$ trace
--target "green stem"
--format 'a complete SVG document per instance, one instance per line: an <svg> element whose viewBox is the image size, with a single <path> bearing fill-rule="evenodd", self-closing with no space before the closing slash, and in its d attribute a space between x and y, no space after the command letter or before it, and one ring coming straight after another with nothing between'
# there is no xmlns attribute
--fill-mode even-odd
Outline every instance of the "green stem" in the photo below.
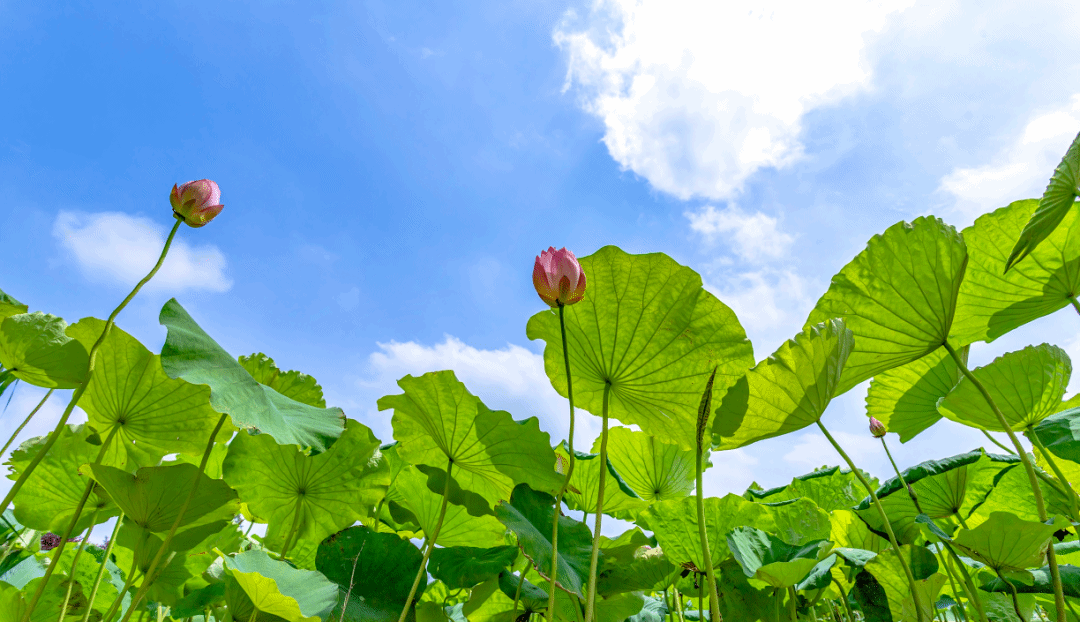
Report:
<svg viewBox="0 0 1080 622"><path fill-rule="evenodd" d="M847 618L849 622L854 622L857 620L854 616L849 602L848 595L843 589L840 589L841 599L840 599L844 608Z"/></svg>
<svg viewBox="0 0 1080 622"><path fill-rule="evenodd" d="M0 456L3 456L7 451L19 434L31 420L34 416L43 406L55 390L50 388L49 390L45 395L19 426L16 429L0 451Z"/></svg>
<svg viewBox="0 0 1080 622"><path fill-rule="evenodd" d="M379 533L381 528L381 511L384 504L386 500L386 497L382 497L375 508L373 525L373 529L375 533Z"/></svg>
<svg viewBox="0 0 1080 622"><path fill-rule="evenodd" d="M124 596L133 585L137 568L137 556L133 556L132 563L124 583L122 589L118 591L118 595L106 613L101 619L106 622L110 622L121 606L124 600ZM137 603L132 600L126 613L128 617L137 607Z"/></svg>
<svg viewBox="0 0 1080 622"><path fill-rule="evenodd" d="M548 604L545 616L548 622L554 622L555 596L555 588L557 584L558 558L558 540L559 522L564 495L570 484L575 465L574 442L575 414L572 381L565 324L565 305L559 302L559 314L567 387L567 393L569 404L568 464L563 483L559 490L555 500L552 530L552 548L550 578L550 586Z"/></svg>
<svg viewBox="0 0 1080 622"><path fill-rule="evenodd" d="M1076 311L1080 314L1080 303L1075 296L1070 296L1068 299Z"/></svg>
<svg viewBox="0 0 1080 622"><path fill-rule="evenodd" d="M995 573L998 577L1008 588L1011 596L1014 609L1018 619L1022 620L1026 619L1022 612L1018 599L1018 594L1015 586L1010 582L998 571L994 569Z"/></svg>
<svg viewBox="0 0 1080 622"><path fill-rule="evenodd" d="M298 497L296 503L294 513L294 519L284 541L278 560L284 560L295 541L298 533L303 513L303 497Z"/></svg>
<svg viewBox="0 0 1080 622"><path fill-rule="evenodd" d="M122 512L117 518L107 546L103 554L102 561L100 565L88 599L87 608L81 622L88 622L100 586L105 572L106 566L113 547L115 544L118 533L124 518L124 514ZM122 598L122 592L117 598Z"/></svg>
<svg viewBox="0 0 1080 622"><path fill-rule="evenodd" d="M90 525L74 555L68 577L68 584L64 600L62 602L58 621L63 622L68 608L75 580L74 580L77 564L82 553L96 525L96 519L100 509L95 509L91 517Z"/></svg>
<svg viewBox="0 0 1080 622"><path fill-rule="evenodd" d="M164 554L168 549L178 529L198 490L210 456L215 444L216 436L224 424L228 416L227 414L222 414L210 435L190 491L178 512L177 516L144 575L144 579L132 601L131 607L120 622L128 622L132 611L137 607L149 589L156 576L156 572Z"/></svg>
<svg viewBox="0 0 1080 622"><path fill-rule="evenodd" d="M591 550L587 600L584 622L593 622L596 599L596 586L598 567L599 547L601 535L601 525L603 514L603 504L605 491L606 475L608 470L607 461L607 448L609 413L609 399L611 386L610 382L605 382L602 405L602 422L601 443L599 459L600 463L600 471L598 481L598 494L595 513L595 525Z"/></svg>
<svg viewBox="0 0 1080 622"><path fill-rule="evenodd" d="M953 358L964 377L975 386L996 416L1000 427L1004 429L1014 446L1027 474L1036 502L1036 507L1040 521L1045 522L1047 517L1044 501L1035 470L1025 450L1000 409L996 404L985 387L971 372L956 351L946 342L944 346ZM1058 610L1058 622L1066 622L1064 607L1064 598L1062 584L1055 554L1051 546L1047 552L1047 559L1054 589L1055 604Z"/></svg>
<svg viewBox="0 0 1080 622"><path fill-rule="evenodd" d="M673 585L674 597L675 601L676 609L678 616L679 622L685 622L685 617L683 611L683 598L677 587Z"/></svg>
<svg viewBox="0 0 1080 622"><path fill-rule="evenodd" d="M1009 454L1016 455L1016 452L1004 445L991 435L988 431L980 429L980 430L990 441Z"/></svg>
<svg viewBox="0 0 1080 622"><path fill-rule="evenodd" d="M712 560L707 531L704 508L703 472L704 437L711 409L712 390L716 372L715 368L708 381L699 408L696 433L696 507L699 539L702 551L702 556L709 588L709 597L711 622L723 622L719 609L719 602L717 584Z"/></svg>
<svg viewBox="0 0 1080 622"><path fill-rule="evenodd" d="M911 486L906 481L892 456L887 444L884 435L880 439L880 440L888 458L902 486L904 486L916 509L919 514L924 514L916 494Z"/></svg>
<svg viewBox="0 0 1080 622"><path fill-rule="evenodd" d="M525 581L525 574L531 566L528 565L522 570L517 588L516 588L513 606L513 619L517 619L517 609L523 585ZM553 605L549 600L549 607L553 607ZM553 594L555 589L552 586L551 590Z"/></svg>
<svg viewBox="0 0 1080 622"><path fill-rule="evenodd" d="M83 493L61 538L57 547L53 549L50 563L37 587L33 596L29 602L26 611L21 618L21 622L27 622L30 618L43 594L47 584L57 567L62 553L69 539L74 533L82 512L94 486L94 480L88 477ZM99 465L108 449L118 429L114 427L105 439L93 464Z"/></svg>
<svg viewBox="0 0 1080 622"><path fill-rule="evenodd" d="M960 591L957 587L957 582L946 557L944 554L944 544L937 552L937 555L940 561L941 566L945 568L947 577L948 577L951 589L956 601L959 603ZM966 586L961 585L964 589L964 594L969 602L971 599L971 595L967 591ZM962 615L965 622L966 622L966 615Z"/></svg>
<svg viewBox="0 0 1080 622"><path fill-rule="evenodd" d="M401 614L398 622L405 622L408 613L421 579L426 577L426 565L441 529L446 512L450 487L453 461L449 460L446 472L446 480L438 518L432 533L428 535L422 561Z"/></svg>
<svg viewBox="0 0 1080 622"><path fill-rule="evenodd" d="M703 596L704 588L703 590L704 582L702 581L703 577L699 574L696 581L698 588L698 618L699 622L703 622L704 618L703 614L704 608L704 600Z"/></svg>
<svg viewBox="0 0 1080 622"><path fill-rule="evenodd" d="M841 456L868 492L881 518L890 542L894 548L912 592L912 597L915 605L917 617L920 622L925 621L925 613L922 606L917 584L911 571L909 563L904 557L899 543L892 528L891 523L874 489L842 448L818 419L816 423L827 439Z"/></svg>
<svg viewBox="0 0 1080 622"><path fill-rule="evenodd" d="M780 622L781 602L781 588L774 588L773 592L774 600L774 622Z"/></svg>
<svg viewBox="0 0 1080 622"><path fill-rule="evenodd" d="M1049 465L1064 489L1064 495L1069 499L1073 520L1080 520L1080 511L1077 504L1077 495L1054 459L1043 443L1034 429L1029 428L1025 435L1034 446L1038 448L1044 458Z"/></svg>
<svg viewBox="0 0 1080 622"><path fill-rule="evenodd" d="M796 603L796 592L794 587L788 587L788 605L790 620L792 622L798 622Z"/></svg>
<svg viewBox="0 0 1080 622"><path fill-rule="evenodd" d="M46 441L15 482L0 504L0 511L6 509L32 473L57 441L63 428L77 403L89 386L95 369L95 362L98 351L115 324L115 319L141 289L157 272L163 263L178 229L182 222L178 219L167 238L161 254L153 269L137 284L131 292L110 315L101 334L89 350L87 372L84 380L74 391L69 402L56 426Z"/></svg>

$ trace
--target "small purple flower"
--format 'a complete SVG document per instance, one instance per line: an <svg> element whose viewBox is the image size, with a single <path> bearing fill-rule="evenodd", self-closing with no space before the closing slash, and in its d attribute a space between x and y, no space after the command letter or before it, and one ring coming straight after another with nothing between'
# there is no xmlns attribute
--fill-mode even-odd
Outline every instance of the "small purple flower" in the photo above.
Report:
<svg viewBox="0 0 1080 622"><path fill-rule="evenodd" d="M40 548L43 553L49 551L60 545L61 539L59 535L49 532L47 532L40 537Z"/></svg>

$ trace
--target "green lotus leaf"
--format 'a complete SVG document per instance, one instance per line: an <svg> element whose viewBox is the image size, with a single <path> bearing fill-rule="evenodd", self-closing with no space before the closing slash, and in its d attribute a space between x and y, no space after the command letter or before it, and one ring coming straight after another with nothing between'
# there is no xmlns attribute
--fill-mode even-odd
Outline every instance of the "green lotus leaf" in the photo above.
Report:
<svg viewBox="0 0 1080 622"><path fill-rule="evenodd" d="M280 445L269 435L240 433L231 443L223 467L224 480L234 487L251 511L268 522L265 544L273 550L280 550L291 531L298 511L300 515L296 537L316 542L370 515L389 484L388 466L378 455L379 442L368 427L348 419L346 431L328 450L317 455L305 455L296 445Z"/></svg>
<svg viewBox="0 0 1080 622"><path fill-rule="evenodd" d="M1033 252L1029 261L1019 262L1006 271L1007 259L1021 229L1038 207L1038 200L1021 200L979 217L972 226L962 231L969 250L970 261L965 279L961 286L950 340L955 345L984 341L990 342L1020 326L1067 306L1080 290L1080 223L1076 210L1066 210L1058 227Z"/></svg>
<svg viewBox="0 0 1080 622"><path fill-rule="evenodd" d="M628 618L626 622L664 622L669 612L664 598L653 598L646 596L644 599L644 605L639 613Z"/></svg>
<svg viewBox="0 0 1080 622"><path fill-rule="evenodd" d="M774 588L784 588L796 585L804 578L818 562L820 553L829 548L828 542L823 540L814 541L800 546L789 544L770 534L753 527L746 526L733 529L726 537L728 548L747 576L767 583Z"/></svg>
<svg viewBox="0 0 1080 622"><path fill-rule="evenodd" d="M988 489L987 483L1005 468L1019 464L1019 457L987 454L981 449L943 459L926 461L902 471L904 481L914 489L924 514L936 519L946 518L961 514L983 500L978 496L969 502L967 498L969 482L986 482L973 488L977 491L984 491ZM920 532L915 520L919 513L901 481L894 477L883 483L876 492L899 540L910 543ZM855 509L859 516L872 528L884 534L885 529L880 516L868 495Z"/></svg>
<svg viewBox="0 0 1080 622"><path fill-rule="evenodd" d="M820 561L814 566L804 579L795 586L797 590L821 590L826 588L832 583L833 579L831 570L836 565L839 558L836 554L831 554Z"/></svg>
<svg viewBox="0 0 1080 622"><path fill-rule="evenodd" d="M172 299L164 305L158 320L169 329L161 354L161 365L170 378L181 378L193 384L205 384L211 386L210 405L219 412L228 413L234 425L269 434L281 444L293 444L310 449L314 454L325 450L344 432L345 416L339 408L319 408L293 400L258 382L199 326L176 300Z"/></svg>
<svg viewBox="0 0 1080 622"><path fill-rule="evenodd" d="M640 498L650 502L686 497L693 488L695 477L695 452L685 450L647 434L622 427L614 427L609 430L608 455L613 467Z"/></svg>
<svg viewBox="0 0 1080 622"><path fill-rule="evenodd" d="M486 506L479 506L486 513L470 514L469 506L453 503L453 493L449 499L436 543L445 546L468 546L485 548L504 544L505 527L489 511ZM445 486L445 474L438 472L433 477L425 475L418 470L410 467L402 471L395 480L392 486L395 498L410 511L425 534L432 534L438 522L443 499L441 493ZM438 493L431 489L438 485Z"/></svg>
<svg viewBox="0 0 1080 622"><path fill-rule="evenodd" d="M148 592L148 597L154 601L169 605L178 601L183 595L183 586L195 576L187 569L182 549L192 547L208 533L222 529L222 521L198 526L178 532L167 551L170 556L162 558L157 575ZM113 558L126 575L132 572L145 575L163 542L161 538L133 523L125 523L119 531L113 550Z"/></svg>
<svg viewBox="0 0 1080 622"><path fill-rule="evenodd" d="M688 497L678 500L661 501L653 505L642 514L668 559L674 564L700 571L705 570L697 520L696 499ZM751 525L773 528L772 516L767 506L751 502L733 493L720 498L704 498L704 505L706 526L712 562L717 565L730 555L725 535L736 527ZM561 530L560 532L560 552L562 547Z"/></svg>
<svg viewBox="0 0 1080 622"><path fill-rule="evenodd" d="M402 610L422 561L422 553L416 546L392 533L376 533L363 526L354 526L346 529L324 540L319 546L316 558L316 569L339 587L342 595L329 619L339 620L345 592L350 594L346 610L346 620L377 622L396 621ZM417 601L424 592L427 584L426 575L419 584L416 594ZM358 614L351 617L350 612Z"/></svg>
<svg viewBox="0 0 1080 622"><path fill-rule="evenodd" d="M967 527L974 528L986 521L994 512L1008 512L1025 521L1038 521L1039 517L1036 511L1036 504L1026 472L1021 465L1015 465L1001 470L993 479L992 485L980 503L976 504L966 517ZM1057 490L1048 483L1044 477L1038 479L1048 514L1058 514L1067 515L1070 510L1069 501Z"/></svg>
<svg viewBox="0 0 1080 622"><path fill-rule="evenodd" d="M1015 580L1008 581L1020 594L1054 594L1054 588L1048 566L1037 569L1029 570L1033 580L1031 584ZM1073 598L1080 598L1080 567L1067 564L1062 564L1059 559L1058 567L1064 595ZM1001 578L993 578L982 584L980 589L991 592L1011 592L1011 590Z"/></svg>
<svg viewBox="0 0 1080 622"><path fill-rule="evenodd" d="M223 604L226 584L222 583L213 583L189 593L170 608L170 615L175 619L181 619L200 616L204 614L207 608L214 605Z"/></svg>
<svg viewBox="0 0 1080 622"><path fill-rule="evenodd" d="M39 312L7 316L0 323L0 362L8 374L29 384L45 388L72 389L77 387L85 380L88 364L88 356L86 348L66 334L67 323L59 317Z"/></svg>
<svg viewBox="0 0 1080 622"><path fill-rule="evenodd" d="M761 525L765 530L792 544L801 545L814 540L827 539L831 531L832 526L829 513L817 506L812 500L804 498L775 503L765 504L772 519L772 526L767 523Z"/></svg>
<svg viewBox="0 0 1080 622"><path fill-rule="evenodd" d="M719 610L723 620L745 620L749 622L769 619L774 607L773 599L766 590L760 590L750 585L739 562L730 557L716 568L716 581L719 594Z"/></svg>
<svg viewBox="0 0 1080 622"><path fill-rule="evenodd" d="M165 454L180 453L201 457L208 439L220 416L209 404L210 391L207 387L170 378L161 367L160 358L128 334L114 326L97 352L95 373L78 405L88 414L90 424L102 438L115 434L102 463L120 467L129 462L139 466L156 466ZM86 318L67 328L67 333L89 350L105 328L105 322L94 318Z"/></svg>
<svg viewBox="0 0 1080 622"><path fill-rule="evenodd" d="M542 577L548 579L551 575L551 560L552 554L551 535L554 516L554 497L531 489L528 485L520 484L514 490L509 502L504 502L495 508L496 517L517 536L518 544L525 556L530 560ZM583 598L582 588L588 575L592 542L592 534L584 524L565 516L559 516L557 588Z"/></svg>
<svg viewBox="0 0 1080 622"><path fill-rule="evenodd" d="M933 217L920 217L910 223L900 222L870 239L865 250L833 277L828 291L817 303L807 321L808 326L834 318L843 318L854 335L854 344L835 394L844 393L867 379L925 356L944 344L951 328L959 287L965 272L967 253L963 238L954 228Z"/></svg>
<svg viewBox="0 0 1080 622"><path fill-rule="evenodd" d="M871 531L855 512L846 510L835 510L830 513L831 528L829 538L837 547L859 550L866 550L877 554L890 546L889 540Z"/></svg>
<svg viewBox="0 0 1080 622"><path fill-rule="evenodd" d="M960 529L953 539L953 544L973 558L998 571L1021 570L1042 566L1053 533L1062 527L1053 523L1047 524L1037 521L1026 521L1009 512L993 512L985 522L971 529Z"/></svg>
<svg viewBox="0 0 1080 622"><path fill-rule="evenodd" d="M43 577L45 572L45 568L41 560L34 556L30 556L23 559L17 564L5 571L3 575L0 575L0 583L6 583L14 586L19 589L22 589L32 580Z"/></svg>
<svg viewBox="0 0 1080 622"><path fill-rule="evenodd" d="M737 448L757 441L783 435L803 428L819 420L835 393L847 360L852 350L852 333L841 319L829 319L822 323L807 327L793 339L787 341L772 355L749 371L725 394L716 414L712 428L713 446L725 449Z"/></svg>
<svg viewBox="0 0 1080 622"><path fill-rule="evenodd" d="M41 579L35 579L26 585L21 592L19 587L0 582L0 619L13 621L22 620L29 608L28 604L24 598L24 594L28 597L36 591ZM46 588L39 602L30 617L29 622L56 622L66 593L66 587L59 581L53 581ZM76 618L75 612L69 610L69 615L65 616L65 622L76 622L86 610L81 609Z"/></svg>
<svg viewBox="0 0 1080 622"><path fill-rule="evenodd" d="M14 315L23 314L28 312L28 306L20 302L0 289L0 320Z"/></svg>
<svg viewBox="0 0 1080 622"><path fill-rule="evenodd" d="M75 426L68 425L62 428L52 449L38 465L14 499L16 517L21 524L37 530L63 533L79 505L86 487L86 478L79 475L80 466L94 461L102 448L87 441L93 433L85 425ZM119 510L100 486L94 486L75 527L76 534L90 526L94 510L98 510L96 521L103 522L118 514ZM46 441L46 437L38 437L27 441L11 454L7 464L11 467L10 479L18 479Z"/></svg>
<svg viewBox="0 0 1080 622"><path fill-rule="evenodd" d="M325 408L326 404L322 388L313 377L295 370L283 372L275 365L274 360L261 352L247 356L239 356L238 361L256 381L273 389L279 393L298 402L319 408Z"/></svg>
<svg viewBox="0 0 1080 622"><path fill-rule="evenodd" d="M497 582L498 590L511 599L518 595L519 603L527 612L542 612L546 610L549 595L547 590L535 585L521 574L516 574L506 571L499 573ZM564 598L568 603L570 599L566 593L559 591L556 595L557 606ZM544 581L540 581L545 587L549 587L551 583ZM528 574L532 571L527 568L523 574ZM476 588L482 590L484 586Z"/></svg>
<svg viewBox="0 0 1080 622"><path fill-rule="evenodd" d="M1017 265L1037 248L1042 242L1053 234L1067 214L1071 212L1080 187L1080 133L1070 146L1054 173L1036 209L1022 230L1005 264L1006 271Z"/></svg>
<svg viewBox="0 0 1080 622"><path fill-rule="evenodd" d="M440 580L452 589L471 588L478 584L498 577L499 573L512 564L519 554L516 546L501 546L492 548L460 547L438 548L432 551L429 562L428 571L433 577Z"/></svg>
<svg viewBox="0 0 1080 622"><path fill-rule="evenodd" d="M90 592L100 568L99 562L87 550L78 556L78 562L73 565L78 546L70 546L65 548L58 563L57 570L65 575L61 582L66 592L68 584L72 584L72 596L69 604L68 615L83 615L86 611ZM109 582L102 580L93 605L94 611L98 611L98 616L103 615L108 610L115 600L118 594L118 588Z"/></svg>
<svg viewBox="0 0 1080 622"><path fill-rule="evenodd" d="M570 509L578 510L595 515L599 494L599 480L601 469L599 453L587 454L575 451L575 467L571 478L570 487L564 496L564 500ZM609 457L607 468L608 473L605 484L603 509L605 514L622 520L633 521L648 506L648 502L638 496L617 471ZM565 462L568 458L565 445L560 445L556 450L557 455ZM598 447L593 448L598 451Z"/></svg>
<svg viewBox="0 0 1080 622"><path fill-rule="evenodd" d="M605 388L610 385L609 416L625 424L636 424L646 433L691 451L695 447L699 399L710 374L715 370L714 395L722 395L753 363L752 347L732 310L702 288L701 276L662 254L630 255L611 245L580 261L589 283L584 300L564 308L571 372L576 405L600 416ZM544 356L546 373L559 394L567 395L567 383L558 310L547 309L531 317L527 327L527 337L546 341Z"/></svg>
<svg viewBox="0 0 1080 622"><path fill-rule="evenodd" d="M1013 430L1019 431L1034 425L1056 412L1071 376L1071 361L1062 349L1048 344L1029 346L1019 351L1008 353L994 360L991 364L975 369L972 373L985 387ZM938 404L938 410L945 417L972 427L992 431L1005 431L983 396L973 383L964 377Z"/></svg>
<svg viewBox="0 0 1080 622"><path fill-rule="evenodd" d="M869 622L893 622L894 619L889 607L889 598L882 586L873 575L865 571L859 571L856 576L850 595L855 601L862 612L863 619Z"/></svg>
<svg viewBox="0 0 1080 622"><path fill-rule="evenodd" d="M858 503L867 493L853 472L834 467L795 477L789 485L766 490L748 489L743 495L745 499L767 503L774 503L787 500L802 498L810 499L819 507L827 511L850 508ZM867 476L872 485L876 485L876 479Z"/></svg>
<svg viewBox="0 0 1080 622"><path fill-rule="evenodd" d="M651 547L655 542L638 527L634 527L613 539L600 535L599 547L605 557L606 562L611 565L629 564L642 547Z"/></svg>
<svg viewBox="0 0 1080 622"><path fill-rule="evenodd" d="M911 588L901 565L899 556L894 549L889 549L866 563L865 571L871 574L884 591L893 620L905 622L916 622L919 618L916 610ZM902 545L900 554L906 557L916 581L919 597L925 619L933 619L935 614L934 607L939 592L948 580L945 574L937 572L937 562L932 553L921 547Z"/></svg>
<svg viewBox="0 0 1080 622"><path fill-rule="evenodd" d="M606 550L607 559L603 569L598 575L597 593L605 597L625 592L638 591L650 592L663 590L677 578L682 569L669 561L661 548L644 546L634 553L629 560L617 560Z"/></svg>
<svg viewBox="0 0 1080 622"><path fill-rule="evenodd" d="M919 359L877 375L872 379L866 398L866 414L881 421L888 431L899 435L901 443L907 442L943 418L937 409L937 402L950 392L960 379L961 372L953 359L943 347ZM957 351L966 363L969 350L966 346Z"/></svg>
<svg viewBox="0 0 1080 622"><path fill-rule="evenodd" d="M519 579L505 572L499 579L493 579L474 588L469 599L461 610L469 622L515 622L546 611L548 595L543 588L533 585L526 580L521 593L521 597L515 609L514 597L506 593L508 587L512 595ZM581 611L573 600L575 598L557 589L555 601L556 619L577 622L581 619L574 614Z"/></svg>
<svg viewBox="0 0 1080 622"><path fill-rule="evenodd" d="M1074 407L1048 416L1026 433L1029 435L1034 433L1049 452L1060 458L1080 464L1080 408Z"/></svg>
<svg viewBox="0 0 1080 622"><path fill-rule="evenodd" d="M209 523L221 520L231 520L239 510L238 494L222 480L213 480L200 472L195 465L179 464L174 466L140 468L134 475L112 467L101 465L90 465L88 470L125 514L125 522L136 525L153 533L163 533L171 529L194 484L194 480L197 476L200 481L197 491L182 518L180 526Z"/></svg>
<svg viewBox="0 0 1080 622"><path fill-rule="evenodd" d="M378 404L380 410L394 409L392 423L400 457L412 465L425 465L445 470L449 461L453 461L453 477L464 489L481 495L492 505L509 498L515 484L527 481L545 491L555 491L562 485L562 478L555 472L555 457L548 434L540 430L538 421L534 416L518 423L506 411L492 411L469 392L452 371L428 372L420 377L406 376L397 382L405 393L380 397Z"/></svg>
<svg viewBox="0 0 1080 622"><path fill-rule="evenodd" d="M258 614L268 614L288 622L320 622L338 601L337 587L320 572L296 569L281 561L273 560L264 551L248 551L225 559L225 567L231 578L227 583L225 596L232 616L237 620L246 620Z"/></svg>

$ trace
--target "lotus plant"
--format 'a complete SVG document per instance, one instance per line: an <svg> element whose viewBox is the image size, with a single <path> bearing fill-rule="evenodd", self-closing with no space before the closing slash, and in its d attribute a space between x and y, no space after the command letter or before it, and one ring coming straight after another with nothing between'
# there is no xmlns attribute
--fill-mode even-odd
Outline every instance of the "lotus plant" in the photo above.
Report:
<svg viewBox="0 0 1080 622"><path fill-rule="evenodd" d="M584 297L586 289L586 276L574 254L565 248L557 250L552 246L534 259L533 282L539 297L551 307L557 307L559 311L563 355L567 381L569 408L568 460L563 483L556 496L552 531L551 586L546 614L548 622L554 622L555 591L558 565L558 530L563 498L572 478L575 461L574 446L574 429L575 425L574 402L565 323L565 307L581 301Z"/></svg>

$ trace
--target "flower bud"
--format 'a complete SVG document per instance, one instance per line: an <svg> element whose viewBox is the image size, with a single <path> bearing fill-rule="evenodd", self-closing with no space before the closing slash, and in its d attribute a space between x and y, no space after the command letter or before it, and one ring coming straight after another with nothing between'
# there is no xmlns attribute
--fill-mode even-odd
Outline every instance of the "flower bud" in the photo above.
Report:
<svg viewBox="0 0 1080 622"><path fill-rule="evenodd" d="M174 185L170 195L170 201L175 216L190 226L196 228L201 227L208 223L220 213L224 207L220 202L220 189L214 181L205 179L186 182L178 186Z"/></svg>
<svg viewBox="0 0 1080 622"><path fill-rule="evenodd" d="M887 432L885 425L874 417L870 418L869 428L872 435L876 438L881 438L885 436Z"/></svg>
<svg viewBox="0 0 1080 622"><path fill-rule="evenodd" d="M534 286L541 299L552 307L573 304L580 301L584 296L586 288L586 277L573 253L564 248L557 250L551 247L535 259L533 276Z"/></svg>

